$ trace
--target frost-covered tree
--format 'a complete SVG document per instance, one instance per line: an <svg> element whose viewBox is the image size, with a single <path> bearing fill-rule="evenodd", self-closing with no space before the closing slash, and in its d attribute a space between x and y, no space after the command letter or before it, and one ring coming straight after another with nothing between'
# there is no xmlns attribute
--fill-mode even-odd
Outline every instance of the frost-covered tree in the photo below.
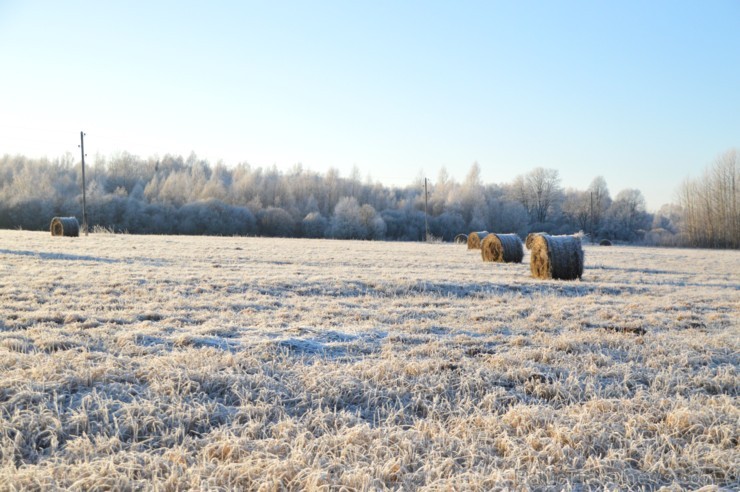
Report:
<svg viewBox="0 0 740 492"><path fill-rule="evenodd" d="M408 202L401 202L399 209L388 209L381 212L381 216L386 224L386 237L390 239L409 241L418 241L423 240L425 233L425 229L424 212L416 209Z"/></svg>
<svg viewBox="0 0 740 492"><path fill-rule="evenodd" d="M313 238L321 238L326 236L329 222L320 212L314 211L306 215L301 224L302 233L304 237Z"/></svg>
<svg viewBox="0 0 740 492"><path fill-rule="evenodd" d="M204 184L200 193L200 199L206 200L211 199L217 199L225 202L228 198L228 189L232 182L231 173L222 162L219 161L211 173L209 178Z"/></svg>
<svg viewBox="0 0 740 492"><path fill-rule="evenodd" d="M433 216L437 216L450 211L449 207L449 203L454 194L454 190L458 187L457 183L449 177L447 170L443 167L439 172L437 178L432 187L429 198L429 213ZM456 212L460 215L459 211Z"/></svg>
<svg viewBox="0 0 740 492"><path fill-rule="evenodd" d="M449 241L453 240L457 234L468 232L465 221L461 214L457 212L444 212L430 219L430 231L433 236Z"/></svg>
<svg viewBox="0 0 740 492"><path fill-rule="evenodd" d="M514 195L525 207L528 211L533 222L540 223L544 223L551 219L559 204L561 197L562 190L560 186L560 181L559 172L554 169L546 169L539 167L524 175L518 176L515 180L513 186Z"/></svg>
<svg viewBox="0 0 740 492"><path fill-rule="evenodd" d="M471 230L477 229L482 226L485 227L484 211L485 203L484 189L480 175L481 172L479 163L474 162L459 189L457 198L461 207L459 211L465 220L470 224Z"/></svg>
<svg viewBox="0 0 740 492"><path fill-rule="evenodd" d="M269 207L257 213L257 219L259 227L259 234L271 237L290 237L296 235L296 224L292 216L286 211L277 207Z"/></svg>
<svg viewBox="0 0 740 492"><path fill-rule="evenodd" d="M679 201L684 211L684 223L683 230L691 245L705 247L732 248L740 248L740 158L736 149L730 149L718 157L705 171L702 177L695 179L687 179L679 190Z"/></svg>
<svg viewBox="0 0 740 492"><path fill-rule="evenodd" d="M370 204L365 204L360 207L359 215L360 213L360 222L363 230L367 231L366 234L365 239L372 239L379 240L384 239L387 227L381 216L377 214L376 210Z"/></svg>
<svg viewBox="0 0 740 492"><path fill-rule="evenodd" d="M127 194L132 190L137 183L144 183L151 179L151 176L147 169L147 164L138 157L127 152L123 152L115 155L107 162L106 185L107 191L111 192L119 188L125 189Z"/></svg>
<svg viewBox="0 0 740 492"><path fill-rule="evenodd" d="M606 214L604 228L604 232L607 237L624 240L633 240L640 239L647 229L649 229L652 219L645 209L645 201L641 192L636 189L626 189L619 192Z"/></svg>
<svg viewBox="0 0 740 492"><path fill-rule="evenodd" d="M365 223L364 224L360 206L356 198L345 196L340 199L335 208L331 221L330 232L330 236L339 239L367 239L369 232Z"/></svg>
<svg viewBox="0 0 740 492"><path fill-rule="evenodd" d="M503 188L496 186L490 185L486 187L486 198L487 202L486 209L485 226L483 229L505 233L516 233L522 235L526 235L529 231L529 219L528 212L520 202L516 201L511 201L506 199L506 192Z"/></svg>
<svg viewBox="0 0 740 492"><path fill-rule="evenodd" d="M604 216L611 205L612 201L605 179L601 176L597 176L591 183L587 191L589 194L589 214L591 218L589 226L587 230L596 232L600 229Z"/></svg>
<svg viewBox="0 0 740 492"><path fill-rule="evenodd" d="M663 229L673 234L677 234L680 232L683 222L684 212L681 206L674 204L664 204L653 216L652 229Z"/></svg>
<svg viewBox="0 0 740 492"><path fill-rule="evenodd" d="M659 246L678 246L683 244L687 244L687 238L681 231L683 223L683 210L679 205L671 204L665 204L653 215L651 228L645 238L647 244Z"/></svg>
<svg viewBox="0 0 740 492"><path fill-rule="evenodd" d="M561 211L565 219L577 230L590 231L591 219L591 194L587 191L582 191L569 189L564 192L561 208Z"/></svg>
<svg viewBox="0 0 740 492"><path fill-rule="evenodd" d="M189 202L190 188L190 176L188 172L184 171L177 171L169 174L161 184L156 192L156 201L179 207ZM153 194L156 191L151 190Z"/></svg>
<svg viewBox="0 0 740 492"><path fill-rule="evenodd" d="M408 187L387 187L368 178L361 182L359 168L343 179L335 168L324 174L307 171L299 163L285 173L274 166L263 168L241 163L229 168L221 162L213 165L191 153L187 158L174 155L144 159L124 153L108 158L97 156L89 166L87 175L89 224L137 233L244 234L324 236L423 241L425 228L423 173ZM430 186L428 217L430 232L435 236L451 240L457 233L484 229L524 234L531 230L572 231L580 217L572 214L566 199L562 215L559 211L559 199L547 206L547 223L536 222L538 206L547 193L537 194L538 175L552 175L537 169L518 178L514 183L482 184L480 165L474 162L463 182L457 184L443 168ZM47 229L50 218L55 215L81 215L81 166L70 153L54 160L4 156L0 158L0 227ZM690 217L701 217L699 205L707 201L705 193L682 209ZM591 187L608 203L608 189L597 177ZM713 210L731 200L718 197L710 201ZM709 224L716 228L714 215ZM567 196L584 192L573 190ZM690 223L706 223L702 219Z"/></svg>

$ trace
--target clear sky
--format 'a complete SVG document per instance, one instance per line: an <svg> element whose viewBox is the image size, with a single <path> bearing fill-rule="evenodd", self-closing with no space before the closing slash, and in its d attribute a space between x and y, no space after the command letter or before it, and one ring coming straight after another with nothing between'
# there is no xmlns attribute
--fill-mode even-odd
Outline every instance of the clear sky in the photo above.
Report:
<svg viewBox="0 0 740 492"><path fill-rule="evenodd" d="M348 177L353 167L387 185L407 185L423 174L433 181L442 167L461 181L475 160L481 165L483 182L505 183L537 166L558 169L564 186L585 189L596 175L604 175L613 197L623 188L640 188L651 211L674 199L675 190L686 176L698 176L721 152L740 145L740 0L642 1L294 1L0 1L0 154L58 157L68 151L78 155L79 131L85 130L87 156L125 151L141 156L196 153L200 157L232 165L241 162L287 170L300 162L304 168L323 173L332 166Z"/></svg>

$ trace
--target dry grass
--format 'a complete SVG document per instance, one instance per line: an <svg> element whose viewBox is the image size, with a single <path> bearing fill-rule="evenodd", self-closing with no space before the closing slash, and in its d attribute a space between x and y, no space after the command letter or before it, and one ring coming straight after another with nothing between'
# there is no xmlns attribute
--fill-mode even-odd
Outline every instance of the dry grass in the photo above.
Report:
<svg viewBox="0 0 740 492"><path fill-rule="evenodd" d="M480 276L480 259L451 244L105 235L64 243L45 234L0 230L0 489L211 489L220 490L341 489L603 489L739 487L738 395L740 252L586 247L587 261L581 283L532 280L527 264L492 264L496 276Z"/></svg>

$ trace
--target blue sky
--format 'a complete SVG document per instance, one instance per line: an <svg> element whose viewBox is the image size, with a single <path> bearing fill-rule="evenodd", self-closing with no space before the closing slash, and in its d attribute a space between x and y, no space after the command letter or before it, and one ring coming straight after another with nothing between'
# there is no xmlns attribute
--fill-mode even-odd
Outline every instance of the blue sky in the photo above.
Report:
<svg viewBox="0 0 740 492"><path fill-rule="evenodd" d="M640 188L651 211L674 199L675 190L686 177L699 175L717 155L740 144L740 1L402 2L314 2L0 1L0 153L55 157L69 151L76 155L80 129L87 133L86 149L89 156L126 151L142 156L189 153L231 165L241 162L287 170L297 163L320 173L334 166L346 177L356 165L362 176L391 185L407 185L422 174L434 181L440 168L462 181L474 160L480 164L484 182L504 183L536 167L559 169L563 186L585 189L596 175L604 175L613 197L623 188Z"/></svg>

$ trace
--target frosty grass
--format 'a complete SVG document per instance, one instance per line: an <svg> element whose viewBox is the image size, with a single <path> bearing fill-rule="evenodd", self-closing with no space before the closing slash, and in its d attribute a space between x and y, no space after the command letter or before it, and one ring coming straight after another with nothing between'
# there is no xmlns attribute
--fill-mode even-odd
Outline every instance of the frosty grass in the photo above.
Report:
<svg viewBox="0 0 740 492"><path fill-rule="evenodd" d="M493 488L580 489L740 487L738 364L740 357L740 252L586 245L583 281L540 281L530 277L528 251L522 264L483 264L479 251L468 251L464 245L320 240L95 234L78 238L55 238L45 233L0 230L0 488L277 490L330 488L350 490L398 489L489 490Z"/></svg>

